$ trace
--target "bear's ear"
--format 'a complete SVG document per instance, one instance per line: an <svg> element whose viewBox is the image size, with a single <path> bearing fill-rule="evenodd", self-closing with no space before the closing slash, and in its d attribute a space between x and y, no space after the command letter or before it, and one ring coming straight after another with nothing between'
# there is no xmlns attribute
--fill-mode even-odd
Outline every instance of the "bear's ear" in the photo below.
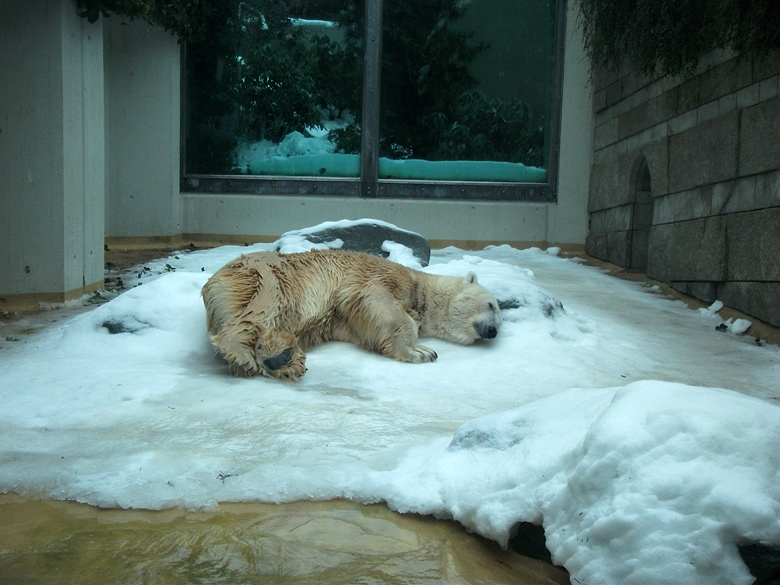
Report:
<svg viewBox="0 0 780 585"><path fill-rule="evenodd" d="M466 275L464 279L467 284L478 284L478 281L477 276L474 272L470 271Z"/></svg>

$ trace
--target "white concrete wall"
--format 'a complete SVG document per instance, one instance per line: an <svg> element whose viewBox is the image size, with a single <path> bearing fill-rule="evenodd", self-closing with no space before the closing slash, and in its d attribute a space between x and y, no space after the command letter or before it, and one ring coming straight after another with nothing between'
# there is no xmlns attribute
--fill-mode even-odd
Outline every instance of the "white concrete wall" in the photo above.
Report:
<svg viewBox="0 0 780 585"><path fill-rule="evenodd" d="M76 15L71 2L61 2L64 27L63 38L63 90L62 94L63 124L63 157L65 204L63 209L64 239L64 291L70 291L103 282L104 266L103 257L106 180L104 87L103 80L103 23L91 24Z"/></svg>
<svg viewBox="0 0 780 585"><path fill-rule="evenodd" d="M110 237L134 237L171 236L181 233L179 200L180 86L180 48L174 36L141 21L125 22L119 17L105 18L105 71L106 79L108 176L106 219L106 235Z"/></svg>
<svg viewBox="0 0 780 585"><path fill-rule="evenodd" d="M74 3L68 0L0 0L0 299L0 303L15 295L39 295L41 299L54 300L103 283L103 253L104 149L102 131L104 116L102 82L102 27L90 25L76 15Z"/></svg>
<svg viewBox="0 0 780 585"><path fill-rule="evenodd" d="M394 199L369 199L334 197L307 197L195 194L183 194L183 218L186 233L196 236L232 235L264 237L275 237L289 230L315 225L330 220L370 218L382 220L419 233L431 240L454 240L480 242L545 242L548 205L502 202L425 201Z"/></svg>
<svg viewBox="0 0 780 585"><path fill-rule="evenodd" d="M547 240L553 243L569 243L584 245L587 236L588 220L587 206L592 158L591 148L593 131L592 86L590 79L589 60L585 54L581 32L578 24L578 10L575 2L569 1L567 20L563 80L563 89L558 204L549 207L547 226Z"/></svg>
<svg viewBox="0 0 780 585"><path fill-rule="evenodd" d="M46 0L36 0L26 3L3 0L0 6L0 150L0 294L48 291L62 281L61 249L55 244L62 239L62 126L61 17Z"/></svg>

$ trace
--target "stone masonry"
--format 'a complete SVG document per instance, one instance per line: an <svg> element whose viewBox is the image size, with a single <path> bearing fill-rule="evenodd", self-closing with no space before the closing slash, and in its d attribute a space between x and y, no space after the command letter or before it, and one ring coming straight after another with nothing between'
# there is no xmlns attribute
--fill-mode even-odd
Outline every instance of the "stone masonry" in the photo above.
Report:
<svg viewBox="0 0 780 585"><path fill-rule="evenodd" d="M780 53L752 58L718 52L708 55L693 76L650 78L634 74L629 68L594 72L594 154L589 197L589 233L585 247L590 255L646 274L706 302L717 300L778 327L780 322Z"/></svg>

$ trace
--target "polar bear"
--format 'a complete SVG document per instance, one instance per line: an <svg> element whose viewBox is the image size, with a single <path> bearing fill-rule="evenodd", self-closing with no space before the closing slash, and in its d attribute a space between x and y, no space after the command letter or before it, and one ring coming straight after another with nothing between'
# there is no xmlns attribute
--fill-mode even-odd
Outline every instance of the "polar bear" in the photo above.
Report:
<svg viewBox="0 0 780 585"><path fill-rule="evenodd" d="M251 376L257 374L284 380L298 380L305 372L305 351L329 340L350 342L362 348L404 362L432 362L438 357L435 351L419 344L418 337L434 337L466 345L481 339L495 339L502 322L498 301L480 284L472 271L463 278L428 274L364 253L335 250L321 250L292 254L258 252L240 256L227 264L211 277L201 290L207 314L207 325L213 346L227 360L234 374Z"/></svg>

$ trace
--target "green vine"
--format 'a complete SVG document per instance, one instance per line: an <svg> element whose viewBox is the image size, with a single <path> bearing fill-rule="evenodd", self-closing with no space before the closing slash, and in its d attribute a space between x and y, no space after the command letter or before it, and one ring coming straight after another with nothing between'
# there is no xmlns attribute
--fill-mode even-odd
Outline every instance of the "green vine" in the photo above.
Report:
<svg viewBox="0 0 780 585"><path fill-rule="evenodd" d="M581 22L586 51L595 65L616 68L624 58L642 73L668 75L689 74L694 70L702 56L713 49L730 49L742 54L764 56L773 50L780 49L780 0L580 0Z"/></svg>
<svg viewBox="0 0 780 585"><path fill-rule="evenodd" d="M92 23L96 22L100 16L108 17L112 15L123 16L131 20L140 19L159 27L178 36L180 40L189 40L201 37L207 31L209 18L214 11L214 3L207 0L180 0L176 1L150 0L76 0L77 14Z"/></svg>

